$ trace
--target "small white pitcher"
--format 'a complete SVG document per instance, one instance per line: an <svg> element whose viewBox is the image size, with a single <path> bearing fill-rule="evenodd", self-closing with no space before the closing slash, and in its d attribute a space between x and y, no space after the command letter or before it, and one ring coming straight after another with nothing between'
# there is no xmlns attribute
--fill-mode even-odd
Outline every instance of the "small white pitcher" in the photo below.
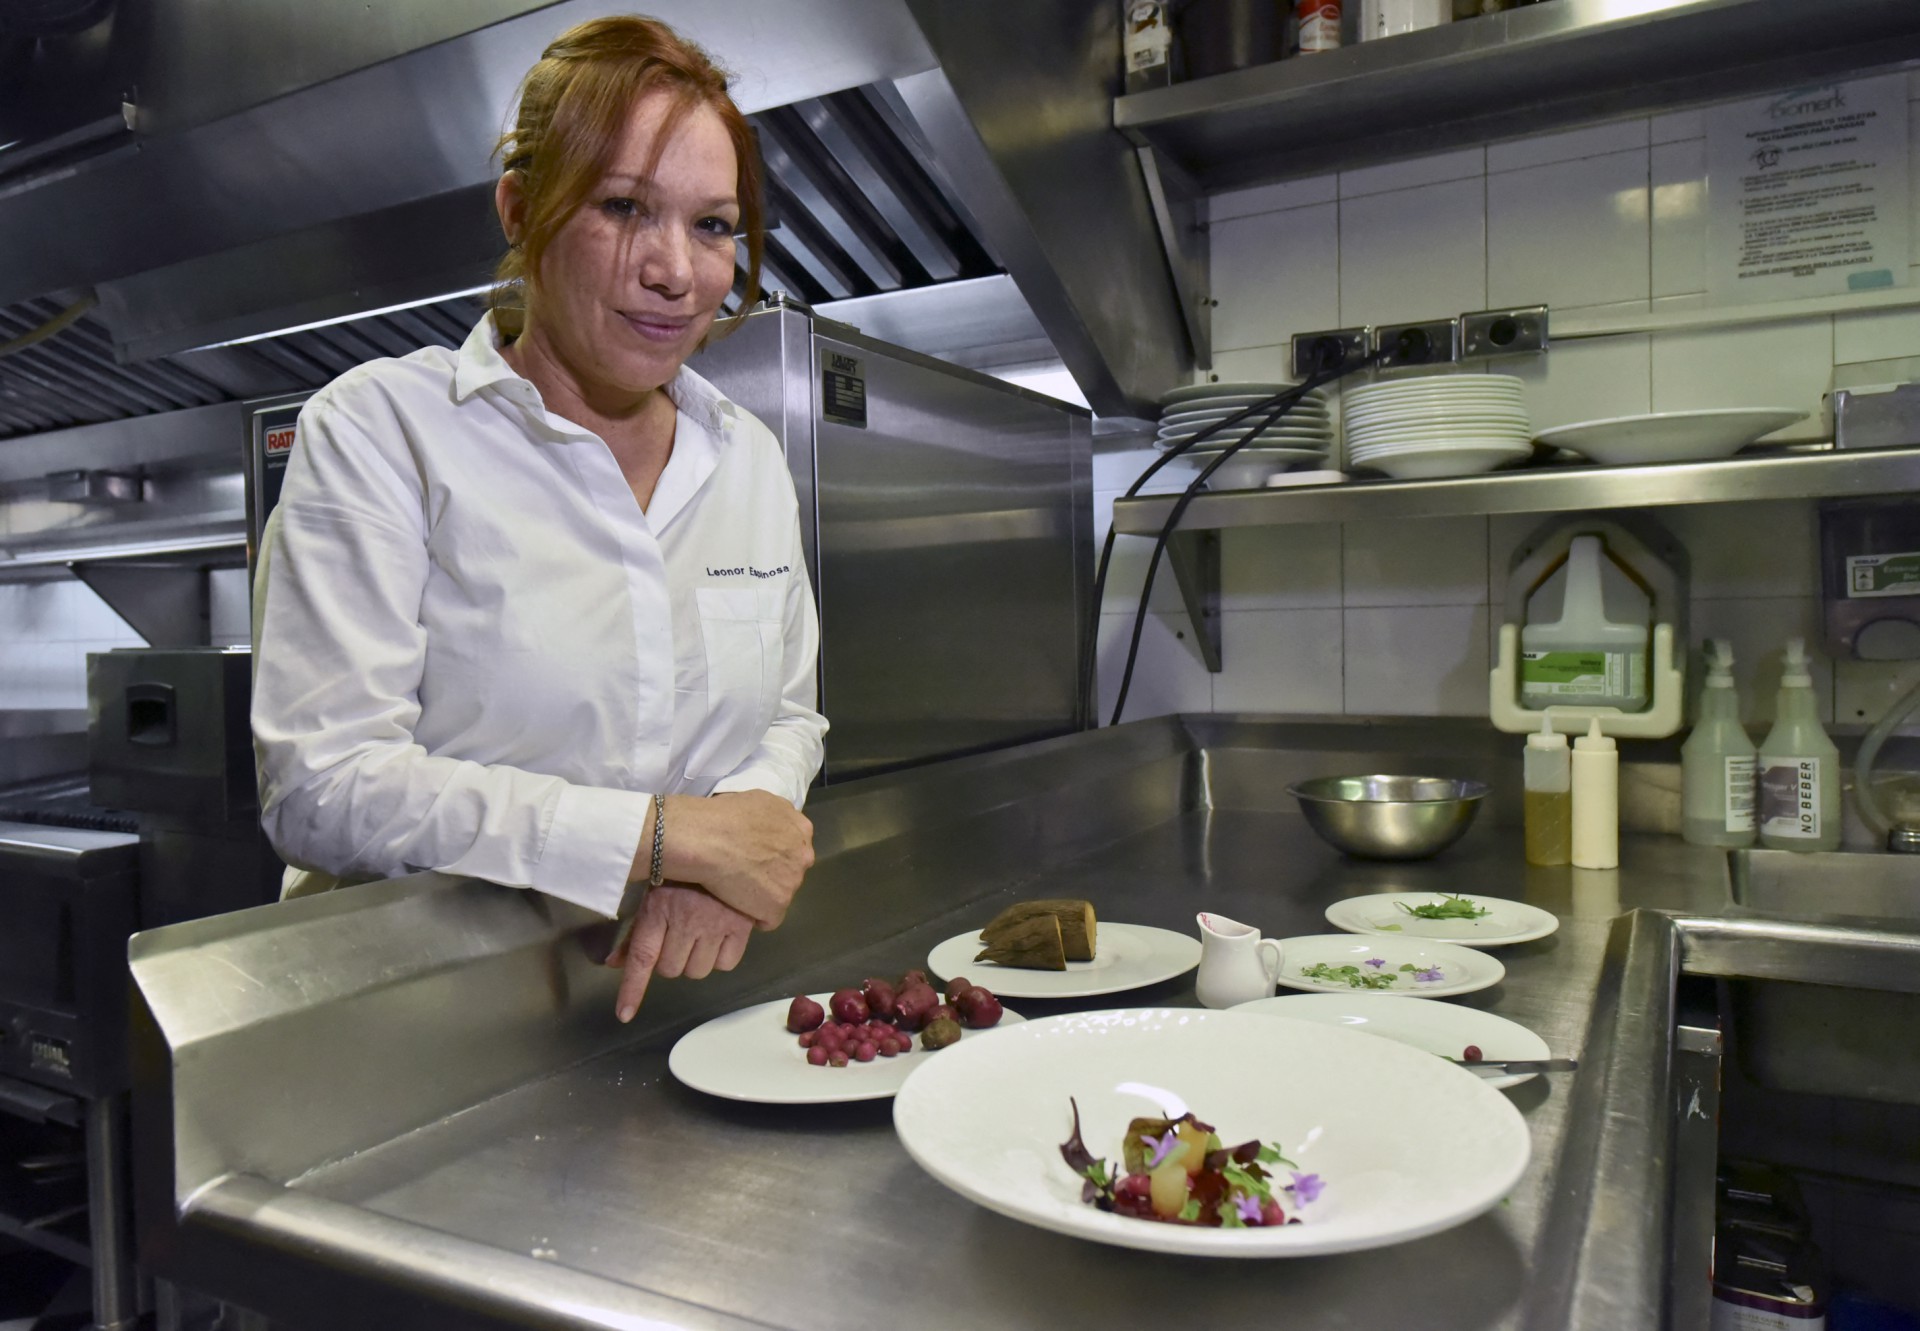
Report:
<svg viewBox="0 0 1920 1331"><path fill-rule="evenodd" d="M1196 979L1197 997L1203 1006L1219 1009L1274 995L1281 968L1282 950L1279 941L1261 938L1257 929L1216 914L1203 912L1197 915L1203 949Z"/></svg>

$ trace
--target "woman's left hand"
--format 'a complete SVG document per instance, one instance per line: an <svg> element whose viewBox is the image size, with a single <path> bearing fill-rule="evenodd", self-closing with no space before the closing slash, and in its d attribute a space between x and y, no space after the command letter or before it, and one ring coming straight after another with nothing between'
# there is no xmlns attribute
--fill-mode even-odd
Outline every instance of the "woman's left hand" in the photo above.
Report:
<svg viewBox="0 0 1920 1331"><path fill-rule="evenodd" d="M621 1023L631 1022L653 977L703 979L714 970L731 971L741 959L755 922L699 888L669 883L647 891L625 945L606 959L608 966L625 966L615 1011Z"/></svg>

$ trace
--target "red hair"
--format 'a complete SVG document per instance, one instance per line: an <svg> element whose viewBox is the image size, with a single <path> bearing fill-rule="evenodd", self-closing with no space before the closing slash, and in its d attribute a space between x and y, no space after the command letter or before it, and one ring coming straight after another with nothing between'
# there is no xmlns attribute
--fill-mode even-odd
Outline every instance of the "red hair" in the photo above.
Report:
<svg viewBox="0 0 1920 1331"><path fill-rule="evenodd" d="M742 311L758 296L764 238L760 163L755 132L730 96L728 75L701 49L658 21L636 15L593 19L568 30L548 46L523 81L515 125L495 146L506 171L519 172L523 211L521 232L496 269L492 307L512 304L516 286L535 293L543 254L576 209L585 204L606 172L636 102L659 90L672 99L655 140L650 173L661 151L690 112L702 105L716 111L734 147L737 165L736 189L747 252L747 278Z"/></svg>

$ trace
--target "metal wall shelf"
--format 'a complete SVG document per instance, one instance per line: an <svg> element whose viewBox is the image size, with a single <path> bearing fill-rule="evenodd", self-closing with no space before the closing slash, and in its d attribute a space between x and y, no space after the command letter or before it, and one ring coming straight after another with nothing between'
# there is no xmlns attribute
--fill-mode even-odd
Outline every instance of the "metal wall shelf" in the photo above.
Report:
<svg viewBox="0 0 1920 1331"><path fill-rule="evenodd" d="M1715 461L1615 467L1560 465L1448 479L1412 481L1360 481L1314 487L1229 491L1199 495L1186 509L1180 529L1190 531L1250 526L1399 518L1576 511L1778 499L1862 496L1920 490L1920 447L1888 449L1762 454ZM1114 501L1114 529L1121 534L1157 535L1172 510L1176 496L1154 495Z"/></svg>
<svg viewBox="0 0 1920 1331"><path fill-rule="evenodd" d="M1172 570L1208 670L1220 671L1219 530L1240 527L1386 519L1586 511L1778 499L1861 497L1920 491L1920 446L1872 450L1768 453L1722 460L1637 466L1557 465L1483 475L1423 481L1378 480L1307 487L1202 493L1190 503L1167 547ZM1112 529L1122 535L1157 536L1173 511L1177 494L1115 499Z"/></svg>
<svg viewBox="0 0 1920 1331"><path fill-rule="evenodd" d="M1487 141L1765 92L1920 58L1920 6L1904 0L1661 0L1547 0L1539 4L1306 57L1278 61L1115 99L1114 124L1138 144L1163 153L1209 191L1361 166Z"/></svg>

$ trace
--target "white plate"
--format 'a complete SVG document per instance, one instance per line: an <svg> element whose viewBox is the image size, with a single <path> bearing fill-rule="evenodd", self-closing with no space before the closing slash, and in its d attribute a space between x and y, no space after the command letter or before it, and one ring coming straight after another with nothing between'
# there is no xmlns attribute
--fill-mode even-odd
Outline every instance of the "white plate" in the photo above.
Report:
<svg viewBox="0 0 1920 1331"><path fill-rule="evenodd" d="M1243 457L1248 453L1310 453L1315 457L1325 457L1332 449L1332 440L1303 440L1297 436L1268 436L1264 435L1235 453L1235 457ZM1218 453L1225 453L1225 447L1211 448L1206 444L1197 444L1184 455L1199 463ZM1162 452L1180 447L1174 442L1162 445Z"/></svg>
<svg viewBox="0 0 1920 1331"><path fill-rule="evenodd" d="M1185 973L1198 965L1202 945L1196 937L1159 928L1102 921L1097 924L1095 958L1087 962L1068 962L1065 971L1048 971L1006 967L972 960L984 946L975 930L950 938L933 949L927 960L927 969L944 980L959 974L987 988L998 997L1075 998L1105 995L1164 981Z"/></svg>
<svg viewBox="0 0 1920 1331"><path fill-rule="evenodd" d="M1326 919L1337 928L1357 934L1439 939L1481 948L1518 944L1549 936L1560 927L1557 915L1525 903L1468 893L1460 894L1491 913L1476 919L1426 920L1401 909L1439 902L1444 894L1436 892L1401 892L1362 896L1334 902L1325 912Z"/></svg>
<svg viewBox="0 0 1920 1331"><path fill-rule="evenodd" d="M1432 1003L1384 994L1296 994L1256 1000L1234 1006L1234 1010L1338 1026L1385 1038L1445 1058L1460 1059L1468 1046L1477 1046L1486 1061L1547 1059L1552 1055L1544 1039L1524 1026L1491 1013L1449 1003ZM1529 1080L1540 1074L1526 1073L1482 1078L1489 1086L1502 1090Z"/></svg>
<svg viewBox="0 0 1920 1331"><path fill-rule="evenodd" d="M1256 411L1243 416L1237 411L1207 411L1164 416L1158 423L1158 431L1162 433L1203 428L1218 423L1233 420L1235 425L1227 428L1243 428L1260 423L1273 413ZM1331 413L1322 408L1312 410L1296 408L1279 415L1272 425L1298 424L1326 426L1330 423Z"/></svg>
<svg viewBox="0 0 1920 1331"><path fill-rule="evenodd" d="M1299 426L1295 424L1278 424L1254 434L1255 440L1332 440L1332 426ZM1222 430L1217 434L1211 434L1200 441L1200 448L1226 448L1246 436L1246 430ZM1153 439L1165 446L1180 444L1198 436L1201 430L1168 430L1163 434L1156 434Z"/></svg>
<svg viewBox="0 0 1920 1331"><path fill-rule="evenodd" d="M812 1066L785 1023L791 997L743 1009L711 1020L680 1037L669 1054L669 1070L676 1079L694 1089L723 1098L762 1103L791 1104L833 1103L886 1098L896 1093L912 1071L926 1061L956 1049L988 1032L963 1030L962 1041L943 1050L926 1051L916 1043L912 1052L863 1063L851 1061L843 1068ZM1003 1016L994 1029L1025 1020L1003 1005ZM831 993L810 995L825 1008Z"/></svg>
<svg viewBox="0 0 1920 1331"><path fill-rule="evenodd" d="M1532 430L1524 424L1506 424L1487 422L1469 423L1464 422L1456 424L1393 427L1374 430L1348 430L1347 437L1349 444L1363 446L1397 443L1416 443L1451 440L1466 437L1491 437L1511 439L1517 442L1531 444Z"/></svg>
<svg viewBox="0 0 1920 1331"><path fill-rule="evenodd" d="M1261 434L1243 448L1302 448L1324 453L1333 446L1331 434L1275 433ZM1223 452L1237 440L1229 439L1206 439L1191 446L1187 451L1194 456ZM1183 440L1161 440L1161 447L1168 449L1178 446Z"/></svg>
<svg viewBox="0 0 1920 1331"><path fill-rule="evenodd" d="M1239 399L1258 401L1298 387L1296 382L1262 382L1235 381L1194 385L1169 391L1160 398L1163 410L1178 406L1188 410L1195 404L1212 399L1224 401ZM1315 397L1325 390L1316 390Z"/></svg>
<svg viewBox="0 0 1920 1331"><path fill-rule="evenodd" d="M1506 973L1503 965L1494 957L1453 943L1387 936L1362 938L1348 933L1305 936L1280 940L1283 954L1279 985L1305 991L1368 995L1389 993L1421 998L1433 998L1473 992L1499 983ZM1320 962L1335 968L1350 964L1394 977L1392 989L1378 990L1356 988L1343 982L1305 977L1303 970ZM1439 967L1439 979L1420 981L1415 974L1399 970L1405 964L1424 969ZM1382 964L1369 968L1371 960Z"/></svg>
<svg viewBox="0 0 1920 1331"><path fill-rule="evenodd" d="M1349 448L1350 456L1361 457L1441 453L1492 448L1523 455L1532 452L1535 446L1523 437L1474 432L1462 432L1429 439L1381 440Z"/></svg>
<svg viewBox="0 0 1920 1331"><path fill-rule="evenodd" d="M1378 411L1416 407L1521 406L1525 401L1525 395L1516 389L1488 388L1470 385L1452 389L1425 388L1382 395L1360 387L1353 390L1346 397L1344 409L1348 411Z"/></svg>
<svg viewBox="0 0 1920 1331"><path fill-rule="evenodd" d="M1470 411L1438 410L1423 409L1415 411L1365 413L1350 413L1345 420L1345 427L1348 431L1394 427L1451 425L1463 422L1493 421L1531 426L1531 418L1524 409L1510 409L1477 408Z"/></svg>
<svg viewBox="0 0 1920 1331"><path fill-rule="evenodd" d="M1361 385L1346 390L1349 400L1365 400L1382 399L1429 393L1465 393L1480 392L1519 395L1524 394L1525 382L1516 376L1492 374L1442 374L1406 378Z"/></svg>
<svg viewBox="0 0 1920 1331"><path fill-rule="evenodd" d="M1477 1076L1400 1044L1329 1026L1234 1011L1135 1009L1044 1018L957 1045L915 1072L894 1102L894 1124L907 1153L939 1182L990 1210L1054 1232L1129 1248L1193 1255L1246 1258L1303 1256L1379 1248L1449 1229L1497 1205L1524 1173L1531 1147L1528 1127L1513 1103ZM1278 1147L1299 1172L1318 1174L1325 1188L1317 1200L1297 1208L1281 1201L1302 1223L1266 1228L1220 1229L1157 1223L1100 1211L1080 1200L1081 1178L1064 1163L1058 1149L1073 1129L1069 1097L1078 1104L1083 1140L1094 1155L1114 1162L1131 1118L1192 1112L1231 1144L1257 1137ZM1288 1182L1287 1166L1274 1166L1279 1183Z"/></svg>
<svg viewBox="0 0 1920 1331"><path fill-rule="evenodd" d="M1526 457L1531 450L1489 445L1484 447L1463 447L1429 451L1401 451L1353 460L1353 465L1370 467L1396 479L1433 479L1481 474Z"/></svg>
<svg viewBox="0 0 1920 1331"><path fill-rule="evenodd" d="M1576 451L1596 462L1613 465L1727 457L1766 435L1806 418L1806 410L1783 408L1725 409L1659 413L1586 422L1547 430L1536 436L1541 442Z"/></svg>

